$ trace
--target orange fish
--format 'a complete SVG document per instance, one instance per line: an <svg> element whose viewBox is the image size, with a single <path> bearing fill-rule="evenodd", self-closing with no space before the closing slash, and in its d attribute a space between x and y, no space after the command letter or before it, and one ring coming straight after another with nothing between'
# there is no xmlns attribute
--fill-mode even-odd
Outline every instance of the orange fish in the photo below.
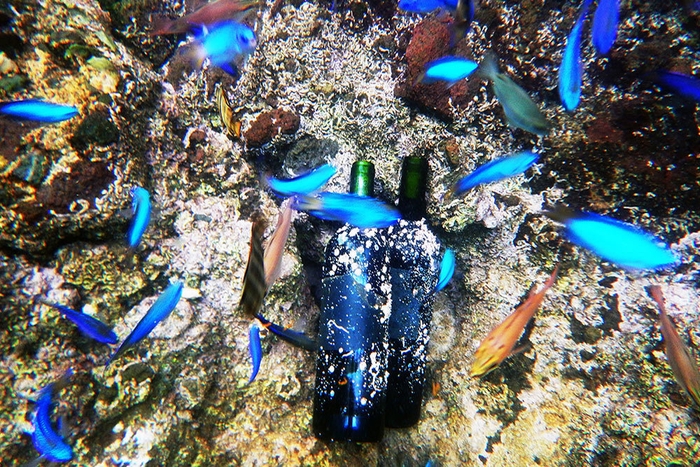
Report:
<svg viewBox="0 0 700 467"><path fill-rule="evenodd" d="M268 288L279 278L281 271L281 262L283 255L285 246L290 230L293 211L290 200L286 200L284 209L279 216L277 225L275 230L270 237L264 252L264 260L265 282Z"/></svg>
<svg viewBox="0 0 700 467"><path fill-rule="evenodd" d="M154 21L154 30L151 35L179 34L187 32L191 32L193 27L208 26L215 23L229 19L240 19L247 14L248 11L260 4L260 0L218 0L204 5L192 13L173 20L166 18L159 18Z"/></svg>
<svg viewBox="0 0 700 467"><path fill-rule="evenodd" d="M683 388L697 406L700 407L700 373L696 364L680 337L675 327L666 312L663 296L661 289L658 285L650 286L651 296L657 304L660 312L659 317L660 327L666 349L666 355L675 377L680 386Z"/></svg>
<svg viewBox="0 0 700 467"><path fill-rule="evenodd" d="M482 376L493 370L512 353L513 349L524 329L542 303L546 291L555 283L558 270L558 265L540 291L535 293L534 285L530 291L526 300L507 318L490 332L480 345L475 354L475 359L471 371L471 376Z"/></svg>

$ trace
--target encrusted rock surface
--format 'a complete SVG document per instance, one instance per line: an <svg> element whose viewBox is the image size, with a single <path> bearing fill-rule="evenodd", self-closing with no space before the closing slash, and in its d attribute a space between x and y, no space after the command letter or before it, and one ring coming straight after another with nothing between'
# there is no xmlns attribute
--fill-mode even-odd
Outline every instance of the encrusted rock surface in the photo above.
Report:
<svg viewBox="0 0 700 467"><path fill-rule="evenodd" d="M688 343L700 342L698 277L700 241L697 104L667 95L643 79L646 72L665 67L698 71L698 19L676 6L637 1L624 5L618 40L609 58L597 57L585 40L583 105L572 115L563 111L556 95L556 68L578 7L565 2L480 2L476 23L454 52L479 60L488 49L498 54L501 68L529 93L556 127L543 139L508 127L488 84L476 76L447 90L439 84L412 88L410 100L396 97L397 85L413 82L423 63L448 49L412 41L447 37L446 19L397 13L389 2L340 1L333 12L329 1L264 5L257 20L258 46L237 80L211 68L192 70L175 49L183 38L153 38L149 33L151 14L175 14L182 7L149 0L114 2L50 0L1 8L0 30L14 46L0 61L0 100L39 97L78 105L81 116L60 124L41 126L0 120L0 406L0 456L8 465L21 465L35 457L30 436L32 403L41 388L73 368L71 384L60 392L55 412L66 419L76 457L70 465L113 466L393 465L546 466L666 465L674 459L690 465L700 459L700 418L677 383L663 353L656 308L645 288L661 284L670 314ZM339 169L327 189L345 191L352 162L362 157L376 163L378 197L392 203L397 196L401 158L420 153L430 162L429 217L443 243L457 251L457 275L436 298L422 421L408 430L388 430L381 444L323 444L310 431L315 357L263 332L263 363L256 381L250 385L247 333L251 320L238 310L253 215L263 215L274 225L280 203L259 181L263 171L285 178L328 161ZM560 202L631 221L667 240L682 259L676 269L654 273L627 272L567 243L540 210ZM314 296L325 243L334 226L298 213L285 254L281 276L266 298L264 310L269 319L314 334L319 311ZM184 280L186 288L177 309L146 340L104 369L112 349L89 341L40 298L79 308L110 324L123 339L171 280ZM525 349L480 380L468 376L480 340L521 302L533 284L541 284L558 262L561 274L522 340ZM299 117L298 129L253 149L227 137L214 98L217 85L225 89L245 130L270 109L283 109ZM535 147L542 161L523 176L477 188L447 204L442 198L457 179L492 158ZM136 184L149 188L156 210L141 245L133 252L124 245L129 188ZM421 102L433 92L439 100Z"/></svg>

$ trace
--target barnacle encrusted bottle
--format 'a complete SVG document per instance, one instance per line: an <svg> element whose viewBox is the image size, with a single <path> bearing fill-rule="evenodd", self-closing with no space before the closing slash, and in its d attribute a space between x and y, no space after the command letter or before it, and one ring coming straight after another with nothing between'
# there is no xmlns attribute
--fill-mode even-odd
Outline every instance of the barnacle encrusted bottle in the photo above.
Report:
<svg viewBox="0 0 700 467"><path fill-rule="evenodd" d="M387 377L388 327L391 304L388 259L385 248L387 234L381 229L361 229L345 224L335 234L327 245L322 276L320 321L313 417L313 432L319 439L364 442L378 441L383 437ZM369 161L357 161L351 169L351 193L368 196L373 194L374 167Z"/></svg>
<svg viewBox="0 0 700 467"><path fill-rule="evenodd" d="M399 200L399 210L403 219L388 229L388 252L390 264L392 296L392 309L389 327L389 378L387 394L386 427L406 427L417 423L420 414L425 376L426 356L434 296L439 275L440 255L440 242L430 229L425 218L426 208L425 196L428 177L428 165L426 160L418 157L408 157L403 161Z"/></svg>

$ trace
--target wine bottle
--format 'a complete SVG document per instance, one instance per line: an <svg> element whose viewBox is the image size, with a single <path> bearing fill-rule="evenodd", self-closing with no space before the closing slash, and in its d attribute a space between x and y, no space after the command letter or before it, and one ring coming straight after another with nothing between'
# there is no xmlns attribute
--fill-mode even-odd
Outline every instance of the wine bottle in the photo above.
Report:
<svg viewBox="0 0 700 467"><path fill-rule="evenodd" d="M420 416L425 376L426 359L435 290L439 276L440 254L440 242L431 230L425 218L426 212L425 196L428 178L428 165L426 160L419 157L408 157L403 160L399 198L399 210L403 219L388 229L388 253L390 265L392 308L389 326L389 352L388 363L389 377L387 393L386 426L398 428L411 426L418 422Z"/></svg>
<svg viewBox="0 0 700 467"><path fill-rule="evenodd" d="M364 442L378 441L383 437L387 381L388 333L391 299L388 258L386 251L386 229L361 229L347 224L338 229L327 245L321 283L321 308L313 416L313 432L319 439ZM357 161L352 166L350 191L358 195L373 196L374 165L367 161Z"/></svg>

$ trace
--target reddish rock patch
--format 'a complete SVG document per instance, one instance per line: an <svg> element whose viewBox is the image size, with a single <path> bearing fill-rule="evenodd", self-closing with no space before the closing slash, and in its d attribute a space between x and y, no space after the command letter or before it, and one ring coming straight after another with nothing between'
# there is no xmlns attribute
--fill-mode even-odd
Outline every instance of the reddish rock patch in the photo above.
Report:
<svg viewBox="0 0 700 467"><path fill-rule="evenodd" d="M448 17L441 19L429 17L417 24L406 50L405 57L407 64L407 70L404 81L398 83L395 89L396 96L403 98L429 111L435 112L439 117L448 120L453 118L449 103L451 98L453 107L460 107L468 101L468 87L467 80L463 80L448 88L447 83L421 84L418 80L423 72L425 63L450 54L450 46L452 38L451 21Z"/></svg>
<svg viewBox="0 0 700 467"><path fill-rule="evenodd" d="M292 112L281 109L276 109L261 113L244 133L244 138L249 147L260 147L269 142L276 136L280 134L293 134L299 129L300 123L300 119L298 115Z"/></svg>

